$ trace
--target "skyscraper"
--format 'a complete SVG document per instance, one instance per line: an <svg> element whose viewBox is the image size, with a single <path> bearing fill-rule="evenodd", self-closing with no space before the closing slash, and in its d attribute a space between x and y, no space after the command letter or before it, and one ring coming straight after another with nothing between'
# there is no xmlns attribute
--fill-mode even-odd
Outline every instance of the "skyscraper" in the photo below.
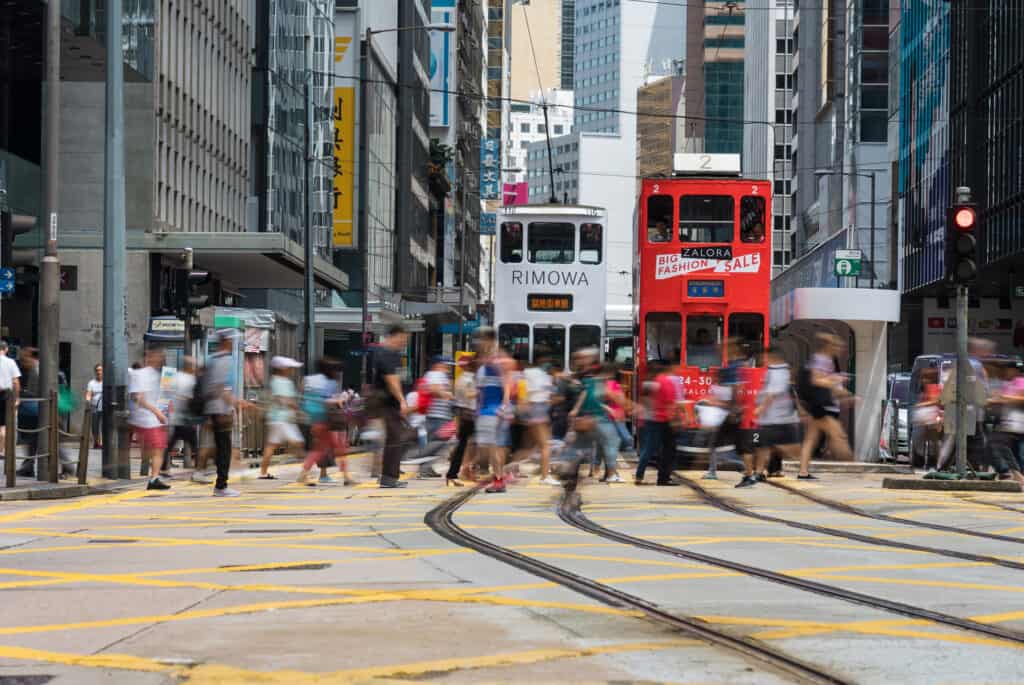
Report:
<svg viewBox="0 0 1024 685"><path fill-rule="evenodd" d="M706 2L704 8L703 56L705 136L705 151L711 153L741 153L743 144L743 130L745 3L734 0Z"/></svg>

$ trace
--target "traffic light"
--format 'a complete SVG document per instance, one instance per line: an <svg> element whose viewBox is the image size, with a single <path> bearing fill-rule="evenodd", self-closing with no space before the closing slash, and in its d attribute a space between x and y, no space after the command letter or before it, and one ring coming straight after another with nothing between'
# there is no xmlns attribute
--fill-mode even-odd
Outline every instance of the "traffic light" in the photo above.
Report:
<svg viewBox="0 0 1024 685"><path fill-rule="evenodd" d="M966 285L973 281L977 275L977 226L978 222L977 207L973 201L970 188L961 187L956 190L956 203L948 209L946 245L946 277L948 282L955 285Z"/></svg>
<svg viewBox="0 0 1024 685"><path fill-rule="evenodd" d="M35 216L19 215L4 211L0 213L0 262L0 267L8 267L12 268L21 265L15 260L14 247L14 241L18 235L28 232L35 226L36 220Z"/></svg>
<svg viewBox="0 0 1024 685"><path fill-rule="evenodd" d="M175 287L175 306L176 312L181 318L190 319L193 311L205 307L209 301L209 296L201 291L202 286L210 282L211 277L209 272L190 269L177 269L175 273L176 278Z"/></svg>

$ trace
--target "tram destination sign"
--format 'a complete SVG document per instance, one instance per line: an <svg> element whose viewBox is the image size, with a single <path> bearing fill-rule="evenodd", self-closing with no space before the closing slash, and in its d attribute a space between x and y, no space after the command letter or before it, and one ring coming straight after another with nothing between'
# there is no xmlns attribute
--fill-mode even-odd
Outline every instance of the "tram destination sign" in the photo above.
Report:
<svg viewBox="0 0 1024 685"><path fill-rule="evenodd" d="M733 260L733 253L732 246L704 246L702 247L683 247L680 254L682 258L687 259Z"/></svg>
<svg viewBox="0 0 1024 685"><path fill-rule="evenodd" d="M528 294L527 301L527 310L532 311L565 312L571 312L573 309L573 296L570 294L544 294Z"/></svg>

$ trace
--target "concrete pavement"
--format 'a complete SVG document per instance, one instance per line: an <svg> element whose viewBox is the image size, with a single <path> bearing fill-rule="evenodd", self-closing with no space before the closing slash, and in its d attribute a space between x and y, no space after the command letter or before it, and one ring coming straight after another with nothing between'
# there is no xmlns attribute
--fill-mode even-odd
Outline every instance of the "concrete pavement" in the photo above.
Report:
<svg viewBox="0 0 1024 685"><path fill-rule="evenodd" d="M279 467L280 481L245 482L239 499L213 499L209 486L178 481L167 494L135 490L56 503L0 503L0 585L4 610L0 630L0 677L53 676L52 683L258 683L451 681L607 682L612 681L761 683L785 680L732 654L650 623L626 608L609 607L441 539L422 523L425 513L454 492L436 480L413 480L405 491L331 485L308 488L290 483L295 467ZM521 480L505 495L477 495L456 513L456 523L474 534L628 591L671 610L759 640L818 664L853 683L1011 682L1024 670L1023 646L901 617L597 538L564 524L554 513L560 490ZM709 508L687 489L585 483L581 489L584 513L604 526L711 554L1024 631L1019 571L853 542L770 524ZM881 474L841 475L794 485L874 511L1024 536L1024 501L1017 495L890 492L880 489ZM733 473L710 487L756 511L925 544L1021 559L1024 545L944 534L846 515L762 484L751 490L732 490Z"/></svg>

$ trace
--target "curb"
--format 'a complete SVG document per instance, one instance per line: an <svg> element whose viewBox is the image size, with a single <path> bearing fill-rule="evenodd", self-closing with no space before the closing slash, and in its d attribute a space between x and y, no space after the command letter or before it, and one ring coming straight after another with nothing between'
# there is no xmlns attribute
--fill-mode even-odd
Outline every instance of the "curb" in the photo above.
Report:
<svg viewBox="0 0 1024 685"><path fill-rule="evenodd" d="M888 489L911 490L946 491L1010 492L1017 493L1023 492L1020 484L1014 481L950 480L935 480L892 478L884 478L882 488Z"/></svg>
<svg viewBox="0 0 1024 685"><path fill-rule="evenodd" d="M0 501L50 500L59 499L65 499L83 496L91 493L92 489L87 485L70 484L64 486L58 485L54 487L36 488L16 488L0 490Z"/></svg>

